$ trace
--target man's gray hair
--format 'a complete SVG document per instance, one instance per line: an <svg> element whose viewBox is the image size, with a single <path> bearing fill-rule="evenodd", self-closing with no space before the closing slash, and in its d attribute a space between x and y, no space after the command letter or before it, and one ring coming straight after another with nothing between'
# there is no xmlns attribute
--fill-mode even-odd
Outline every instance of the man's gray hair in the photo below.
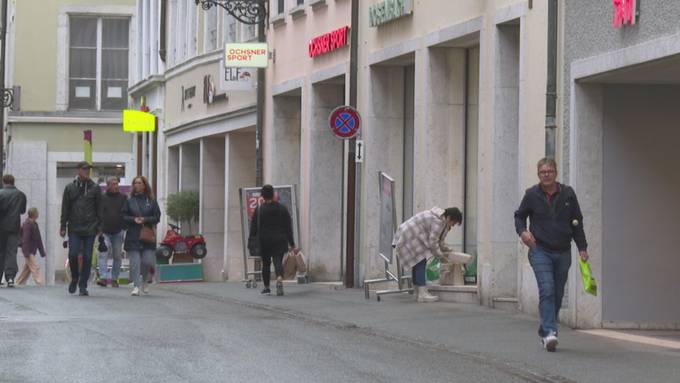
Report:
<svg viewBox="0 0 680 383"><path fill-rule="evenodd" d="M112 181L120 182L120 179L116 176L109 176L107 179L107 186L111 184Z"/></svg>

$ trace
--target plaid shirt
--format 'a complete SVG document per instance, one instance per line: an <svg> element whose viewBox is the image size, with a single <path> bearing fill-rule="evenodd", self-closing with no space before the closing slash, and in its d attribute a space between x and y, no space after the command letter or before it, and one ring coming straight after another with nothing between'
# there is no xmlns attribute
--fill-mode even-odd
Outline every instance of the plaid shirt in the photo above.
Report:
<svg viewBox="0 0 680 383"><path fill-rule="evenodd" d="M443 242L450 229L447 227L445 218L443 216L444 210L434 206L432 209L418 213L400 225L395 234L393 241L396 255L404 268L410 268L424 259L434 256L440 258L446 258L444 254L451 251Z"/></svg>

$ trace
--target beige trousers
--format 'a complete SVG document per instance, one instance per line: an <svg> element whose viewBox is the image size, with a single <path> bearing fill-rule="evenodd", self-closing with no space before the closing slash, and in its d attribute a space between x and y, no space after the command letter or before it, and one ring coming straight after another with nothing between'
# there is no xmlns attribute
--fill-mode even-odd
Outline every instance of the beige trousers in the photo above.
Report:
<svg viewBox="0 0 680 383"><path fill-rule="evenodd" d="M41 273L39 262L36 255L30 255L25 258L25 263L21 272L16 281L16 283L20 285L25 284L29 276L32 275L34 282L38 285L43 285L43 279Z"/></svg>

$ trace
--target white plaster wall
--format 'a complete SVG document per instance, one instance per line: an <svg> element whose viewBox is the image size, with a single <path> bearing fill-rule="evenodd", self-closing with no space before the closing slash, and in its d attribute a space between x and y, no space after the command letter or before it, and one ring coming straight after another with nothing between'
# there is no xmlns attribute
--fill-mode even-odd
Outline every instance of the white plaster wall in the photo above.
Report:
<svg viewBox="0 0 680 383"><path fill-rule="evenodd" d="M47 238L57 235L47 231L47 220L49 216L47 201L47 142L12 142L9 150L12 154L8 159L4 173L15 175L15 186L25 194L27 199L27 210L32 207L36 207L39 212L38 224L40 229L48 257L44 258L38 257L42 273L49 276L46 282L50 284L54 282L54 259L56 254L47 246ZM18 251L17 259L20 273L24 263L22 252ZM22 215L22 223L27 216Z"/></svg>
<svg viewBox="0 0 680 383"><path fill-rule="evenodd" d="M214 137L202 138L200 145L201 169L200 212L200 225L199 232L205 236L208 252L206 257L202 261L205 279L209 281L223 281L224 260L225 206L225 137Z"/></svg>

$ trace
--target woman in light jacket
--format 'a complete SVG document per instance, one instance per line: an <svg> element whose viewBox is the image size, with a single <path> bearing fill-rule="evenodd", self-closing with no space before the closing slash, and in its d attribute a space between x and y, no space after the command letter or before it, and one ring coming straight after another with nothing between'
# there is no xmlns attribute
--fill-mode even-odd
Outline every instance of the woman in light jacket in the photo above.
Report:
<svg viewBox="0 0 680 383"><path fill-rule="evenodd" d="M123 219L128 228L125 240L124 247L130 259L130 278L134 285L131 296L140 296L140 289L143 294L148 294L147 282L150 269L154 264L156 243L140 241L140 236L143 226L151 227L155 233L155 226L160 220L160 209L146 178L141 175L133 179L131 195L122 208Z"/></svg>

